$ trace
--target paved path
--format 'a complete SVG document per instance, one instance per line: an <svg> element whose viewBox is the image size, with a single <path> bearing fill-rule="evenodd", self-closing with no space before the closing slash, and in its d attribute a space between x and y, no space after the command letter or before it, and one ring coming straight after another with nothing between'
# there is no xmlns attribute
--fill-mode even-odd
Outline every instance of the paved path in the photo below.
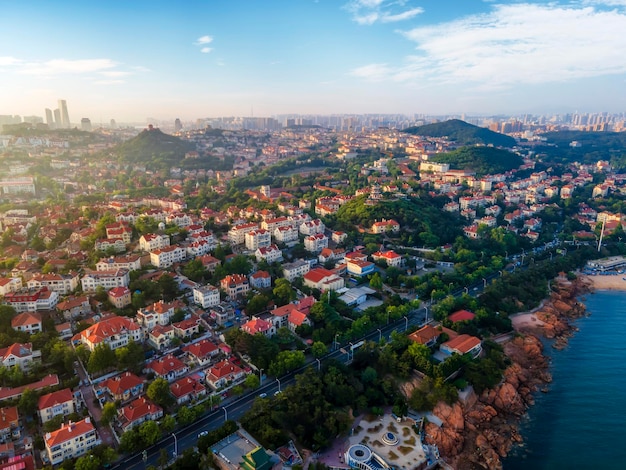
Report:
<svg viewBox="0 0 626 470"><path fill-rule="evenodd" d="M77 369L79 378L82 384L86 384L79 387L86 405L93 419L92 421L103 444L116 449L118 444L109 426L105 426L101 424L102 410L98 404L94 403L95 395L92 387L88 380L88 376L81 363L79 362Z"/></svg>

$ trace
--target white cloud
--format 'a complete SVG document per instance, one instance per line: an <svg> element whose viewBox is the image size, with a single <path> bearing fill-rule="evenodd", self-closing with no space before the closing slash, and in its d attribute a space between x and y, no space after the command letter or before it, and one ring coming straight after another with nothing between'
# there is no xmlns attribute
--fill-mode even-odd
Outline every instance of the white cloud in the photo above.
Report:
<svg viewBox="0 0 626 470"><path fill-rule="evenodd" d="M109 85L114 85L123 84L126 82L123 80L99 80L92 82L96 85L104 85L108 86Z"/></svg>
<svg viewBox="0 0 626 470"><path fill-rule="evenodd" d="M115 67L119 64L109 59L88 59L76 60L54 59L49 61L37 62L28 62L21 64L19 72L23 74L32 75L49 76L67 74L79 74L101 72Z"/></svg>
<svg viewBox="0 0 626 470"><path fill-rule="evenodd" d="M100 72L100 75L111 78L117 78L127 76L132 74L131 72L123 71L102 71L104 72Z"/></svg>
<svg viewBox="0 0 626 470"><path fill-rule="evenodd" d="M394 1L386 0L353 0L343 7L352 14L352 20L361 25L371 25L377 22L388 23L403 21L413 18L419 14L423 13L423 9L419 7L402 10L407 2L406 0L398 0Z"/></svg>
<svg viewBox="0 0 626 470"><path fill-rule="evenodd" d="M213 41L213 37L212 37L208 35L204 35L204 36L199 37L194 44L197 45L205 45L210 43Z"/></svg>
<svg viewBox="0 0 626 470"><path fill-rule="evenodd" d="M8 66L15 65L21 62L20 60L13 57L7 56L1 56L0 59L0 66Z"/></svg>
<svg viewBox="0 0 626 470"><path fill-rule="evenodd" d="M415 28L401 33L408 39L416 43L417 54L405 58L405 63L394 66L374 64L354 69L352 75L373 80L387 79L394 81L430 80L439 83L472 83L486 87L510 87L518 84L558 82L579 78L621 73L626 73L626 34L626 15L617 10L600 10L593 7L527 4L494 5L489 13L472 15L453 21L432 26Z"/></svg>
<svg viewBox="0 0 626 470"><path fill-rule="evenodd" d="M209 47L204 47L199 50L203 53L210 53L213 49Z"/></svg>

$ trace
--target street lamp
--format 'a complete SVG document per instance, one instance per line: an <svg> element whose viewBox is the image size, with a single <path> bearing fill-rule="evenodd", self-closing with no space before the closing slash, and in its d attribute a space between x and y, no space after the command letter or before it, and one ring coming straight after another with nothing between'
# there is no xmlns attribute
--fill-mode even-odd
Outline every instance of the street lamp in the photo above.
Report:
<svg viewBox="0 0 626 470"><path fill-rule="evenodd" d="M225 416L225 422L229 420L228 419L227 411L226 407L223 407L223 409Z"/></svg>
<svg viewBox="0 0 626 470"><path fill-rule="evenodd" d="M339 335L339 333L336 333L334 339L334 350L337 350L338 349L338 345L337 338Z"/></svg>
<svg viewBox="0 0 626 470"><path fill-rule="evenodd" d="M481 279L483 280L483 283L485 289L487 285L487 281L486 278Z"/></svg>
<svg viewBox="0 0 626 470"><path fill-rule="evenodd" d="M322 371L321 370L321 362L319 358L316 358L316 360L318 364L318 372Z"/></svg>
<svg viewBox="0 0 626 470"><path fill-rule="evenodd" d="M177 438L175 433L172 433L172 435L174 438L175 447L174 449L174 453L173 455L175 459L177 456L177 449L178 451L177 442Z"/></svg>
<svg viewBox="0 0 626 470"><path fill-rule="evenodd" d="M450 288L448 289L450 293L452 291L452 287L454 283L455 282L450 282L448 287Z"/></svg>
<svg viewBox="0 0 626 470"><path fill-rule="evenodd" d="M465 294L468 294L469 293L469 289L466 285L464 288Z"/></svg>
<svg viewBox="0 0 626 470"><path fill-rule="evenodd" d="M278 390L280 393L281 389L281 384L279 379L278 378L276 379L278 383Z"/></svg>
<svg viewBox="0 0 626 470"><path fill-rule="evenodd" d="M424 323L427 324L428 322L428 307L424 307L425 311L425 316Z"/></svg>
<svg viewBox="0 0 626 470"><path fill-rule="evenodd" d="M405 322L405 331L408 331L408 320L407 316L404 316Z"/></svg>
<svg viewBox="0 0 626 470"><path fill-rule="evenodd" d="M382 332L380 328L377 328L377 330L379 333L379 343L381 342L382 338Z"/></svg>

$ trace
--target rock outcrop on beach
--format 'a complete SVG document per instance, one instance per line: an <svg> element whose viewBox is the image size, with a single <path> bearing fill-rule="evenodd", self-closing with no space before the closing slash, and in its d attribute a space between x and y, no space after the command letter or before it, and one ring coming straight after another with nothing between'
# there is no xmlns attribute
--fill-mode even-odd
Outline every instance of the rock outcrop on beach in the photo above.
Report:
<svg viewBox="0 0 626 470"><path fill-rule="evenodd" d="M518 431L519 419L534 402L533 394L552 379L548 371L548 361L542 352L542 344L539 338L531 333L539 332L536 328L504 344L504 351L513 363L505 370L502 382L494 388L486 390L477 397L450 405L439 403L432 413L444 423L440 427L433 423L427 423L425 430L427 443L438 445L441 456L456 470L475 469L502 469L501 459L506 456L514 444L523 441ZM589 286L583 281L570 282L561 279L552 282L552 295L536 314L545 324L539 331L550 338L566 338L573 329L570 321L585 314L584 306L577 301L577 296L589 290Z"/></svg>

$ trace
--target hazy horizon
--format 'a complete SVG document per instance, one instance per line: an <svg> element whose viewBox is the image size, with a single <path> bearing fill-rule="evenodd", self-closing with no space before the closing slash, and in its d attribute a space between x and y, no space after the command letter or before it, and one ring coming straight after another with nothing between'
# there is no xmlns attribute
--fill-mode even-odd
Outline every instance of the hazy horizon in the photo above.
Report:
<svg viewBox="0 0 626 470"><path fill-rule="evenodd" d="M621 52L626 44L626 0L597 0L502 2L363 0L338 1L318 0L258 2L246 1L221 3L192 1L182 5L161 1L109 4L34 1L29 3L10 2L2 5L0 68L4 82L0 90L0 114L44 116L44 108L56 109L58 99L66 99L72 124L87 116L94 123L110 121L144 123L149 116L163 121L178 118L184 121L221 116L270 116L282 114L414 114L447 115L545 114L575 112L620 112L626 110L623 88L626 77L626 58Z"/></svg>

